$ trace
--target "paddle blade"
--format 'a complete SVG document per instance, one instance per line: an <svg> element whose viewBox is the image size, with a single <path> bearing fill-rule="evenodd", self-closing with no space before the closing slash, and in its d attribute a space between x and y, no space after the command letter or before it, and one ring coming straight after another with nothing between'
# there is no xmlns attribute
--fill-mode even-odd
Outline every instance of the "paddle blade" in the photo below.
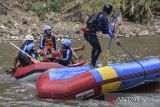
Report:
<svg viewBox="0 0 160 107"><path fill-rule="evenodd" d="M31 58L32 62L37 63L39 63L39 61L33 58Z"/></svg>
<svg viewBox="0 0 160 107"><path fill-rule="evenodd" d="M108 48L104 55L102 61L102 66L107 66L108 64L109 54L109 50Z"/></svg>

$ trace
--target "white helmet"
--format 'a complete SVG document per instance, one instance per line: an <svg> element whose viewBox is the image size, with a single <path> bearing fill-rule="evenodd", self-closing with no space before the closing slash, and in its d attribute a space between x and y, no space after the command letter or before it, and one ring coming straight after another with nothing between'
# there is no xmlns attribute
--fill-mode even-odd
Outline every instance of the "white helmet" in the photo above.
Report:
<svg viewBox="0 0 160 107"><path fill-rule="evenodd" d="M32 35L28 34L27 36L26 34L25 40L34 40L34 37Z"/></svg>
<svg viewBox="0 0 160 107"><path fill-rule="evenodd" d="M61 43L63 45L69 47L71 46L71 40L70 39L66 39L62 38Z"/></svg>
<svg viewBox="0 0 160 107"><path fill-rule="evenodd" d="M46 25L42 27L43 32L44 31L49 30L52 28L48 25Z"/></svg>

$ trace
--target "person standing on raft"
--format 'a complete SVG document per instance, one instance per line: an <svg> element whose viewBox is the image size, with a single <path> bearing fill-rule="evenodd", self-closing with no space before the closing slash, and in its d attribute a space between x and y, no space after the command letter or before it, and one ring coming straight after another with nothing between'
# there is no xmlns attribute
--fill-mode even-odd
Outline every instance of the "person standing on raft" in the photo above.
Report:
<svg viewBox="0 0 160 107"><path fill-rule="evenodd" d="M103 8L103 11L102 12L94 13L90 16L87 22L87 27L81 29L84 33L84 37L90 44L93 47L91 55L91 60L90 65L94 66L95 68L96 66L96 62L102 50L101 51L101 47L96 33L101 31L104 34L109 34L109 35L111 38L114 37L114 33L112 29L111 30L110 19L109 15L110 15L112 11L112 7L113 8L111 4L107 3L106 3ZM117 43L120 43L118 42L120 41L116 40Z"/></svg>

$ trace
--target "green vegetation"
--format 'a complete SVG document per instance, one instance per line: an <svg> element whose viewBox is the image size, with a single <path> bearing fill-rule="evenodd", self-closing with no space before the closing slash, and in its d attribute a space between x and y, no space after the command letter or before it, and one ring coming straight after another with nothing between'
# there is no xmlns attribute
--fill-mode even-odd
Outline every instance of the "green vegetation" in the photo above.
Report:
<svg viewBox="0 0 160 107"><path fill-rule="evenodd" d="M33 6L32 5L32 10L36 13L39 18L43 20L44 18L45 20L46 13L51 12L60 12L65 3L65 0L40 0L42 1L36 0L32 0Z"/></svg>
<svg viewBox="0 0 160 107"><path fill-rule="evenodd" d="M114 9L115 11L119 3L120 4L121 4L123 18L125 18L129 20L130 21L136 22L137 21L141 23L147 23L145 22L149 23L153 21L154 19L154 15L155 17L154 13L157 8L160 7L160 3L159 0L95 0L93 3L92 0L88 0L89 2L84 5L84 6L86 10L86 11L91 12L97 10L95 11L100 11L102 8L104 4L104 3L108 2L113 4Z"/></svg>
<svg viewBox="0 0 160 107"><path fill-rule="evenodd" d="M121 3L122 13L123 18L127 19L130 21L137 22L137 21L141 23L149 23L153 21L155 16L154 14L155 10L159 7L160 3L159 0L82 0L82 6L84 10L88 15L92 13L90 12L97 11L101 11L104 4L104 3L109 2L113 4L114 10L115 11L119 3L120 5ZM66 4L77 0L39 0L32 0L33 4L33 11L42 19L44 19L47 12L61 12Z"/></svg>

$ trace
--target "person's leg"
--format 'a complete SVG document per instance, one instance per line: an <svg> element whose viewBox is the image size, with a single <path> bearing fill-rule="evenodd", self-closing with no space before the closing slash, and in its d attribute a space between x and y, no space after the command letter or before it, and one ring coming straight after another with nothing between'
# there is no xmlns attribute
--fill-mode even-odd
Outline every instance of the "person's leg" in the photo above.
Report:
<svg viewBox="0 0 160 107"><path fill-rule="evenodd" d="M85 46L85 42L83 42L83 43L80 47L74 48L71 49L76 52L82 50L84 50Z"/></svg>
<svg viewBox="0 0 160 107"><path fill-rule="evenodd" d="M78 60L78 57L76 53L73 48L71 48L72 52L72 57L77 60Z"/></svg>
<svg viewBox="0 0 160 107"><path fill-rule="evenodd" d="M91 42L91 43L93 47L91 57L91 62L94 67L96 64L96 62L102 50L101 51L101 47L99 43L98 39L94 38L96 39Z"/></svg>
<svg viewBox="0 0 160 107"><path fill-rule="evenodd" d="M18 59L20 62L20 63L23 67L26 66L33 64L32 63L31 59L23 53L21 52L19 52L18 55Z"/></svg>
<svg viewBox="0 0 160 107"><path fill-rule="evenodd" d="M96 64L96 62L101 52L101 48L100 44L96 35L96 33L88 33L86 34L85 34L84 38L85 36L85 38L90 44L93 48L92 50L91 57L91 62L94 67Z"/></svg>
<svg viewBox="0 0 160 107"><path fill-rule="evenodd" d="M18 56L16 56L13 63L14 63L13 66L15 69L19 64Z"/></svg>

